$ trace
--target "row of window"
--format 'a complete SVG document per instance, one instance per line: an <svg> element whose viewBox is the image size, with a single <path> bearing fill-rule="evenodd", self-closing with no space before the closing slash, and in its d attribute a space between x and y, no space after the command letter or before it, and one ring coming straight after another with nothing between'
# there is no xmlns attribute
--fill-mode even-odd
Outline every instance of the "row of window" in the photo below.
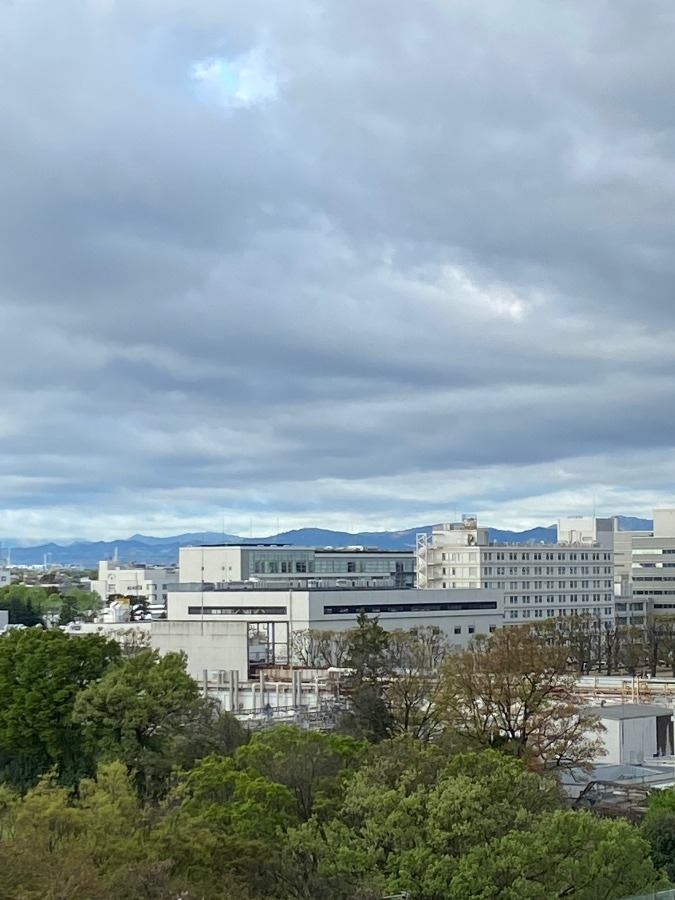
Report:
<svg viewBox="0 0 675 900"><path fill-rule="evenodd" d="M534 575L552 575L556 574L561 575L586 575L591 574L598 575L602 574L609 575L613 574L611 566L600 566L560 566L556 567L552 566L545 567L513 566L509 567L499 566L496 567L488 566L483 568L483 575L488 576L493 574L493 568L496 575L511 575L520 576L533 574ZM446 574L446 569L443 569L443 574ZM454 568L451 574L455 574Z"/></svg>
<svg viewBox="0 0 675 900"><path fill-rule="evenodd" d="M402 603L392 604L382 603L324 606L324 614L329 615L356 614L361 612L370 613L432 612L441 611L464 611L497 610L497 601L472 601L462 602L457 602L436 602Z"/></svg>
<svg viewBox="0 0 675 900"><path fill-rule="evenodd" d="M535 610L511 610L509 613L509 619L513 620L518 619L543 618L546 611L546 618L559 617L564 617L568 615L573 616L578 614L578 610L572 610L560 609L556 610L550 609L544 610L540 608ZM612 608L607 606L604 610L604 615L608 616L612 615ZM591 611L598 616L600 613L600 607Z"/></svg>
<svg viewBox="0 0 675 900"><path fill-rule="evenodd" d="M535 561L552 561L556 559L560 561L576 560L611 561L611 553L599 551L585 551L581 552L571 551L536 551L532 552L500 551L484 553L484 559L490 561L494 559L498 561L507 559L510 561L528 561L531 559Z"/></svg>
<svg viewBox="0 0 675 900"><path fill-rule="evenodd" d="M609 579L595 579L593 580L559 580L557 583L557 589L564 590L575 589L579 587L590 589L612 588L612 581ZM508 582L508 589L513 590L548 589L546 590L556 589L556 582L551 580L543 581L538 581L523 581L522 582L512 581ZM506 581L493 581L484 583L485 588L502 589L506 589L507 585Z"/></svg>
<svg viewBox="0 0 675 900"><path fill-rule="evenodd" d="M543 595L510 595L508 601L510 605L519 604L529 604L532 599L535 604L540 604L544 602ZM579 602L579 594L575 594L559 595L546 595L546 603L574 603ZM592 595L592 600L590 594L581 594L581 602L611 602L612 595L596 593Z"/></svg>

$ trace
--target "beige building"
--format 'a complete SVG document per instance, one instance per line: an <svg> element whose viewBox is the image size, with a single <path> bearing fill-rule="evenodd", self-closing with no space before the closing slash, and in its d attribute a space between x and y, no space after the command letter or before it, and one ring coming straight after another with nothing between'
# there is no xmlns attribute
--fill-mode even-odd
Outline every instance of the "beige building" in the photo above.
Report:
<svg viewBox="0 0 675 900"><path fill-rule="evenodd" d="M434 526L431 536L420 534L417 540L417 560L418 586L423 589L478 589L504 592L504 624L519 624L542 619L587 613L609 624L615 620L612 534L604 525L612 520L595 520L592 528L581 518L561 520L561 532L577 540L546 544L489 544L487 528L479 527L475 517L464 517L462 522Z"/></svg>

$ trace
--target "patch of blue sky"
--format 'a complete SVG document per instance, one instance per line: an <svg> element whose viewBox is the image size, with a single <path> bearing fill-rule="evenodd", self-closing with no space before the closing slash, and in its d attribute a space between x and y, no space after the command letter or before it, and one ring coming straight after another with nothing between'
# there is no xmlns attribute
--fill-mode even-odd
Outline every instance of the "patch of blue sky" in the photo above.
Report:
<svg viewBox="0 0 675 900"><path fill-rule="evenodd" d="M191 77L196 83L197 93L201 101L211 105L227 108L249 107L275 98L277 94L277 79L266 67L264 55L261 50L255 49L232 59L218 56L196 61L191 68Z"/></svg>

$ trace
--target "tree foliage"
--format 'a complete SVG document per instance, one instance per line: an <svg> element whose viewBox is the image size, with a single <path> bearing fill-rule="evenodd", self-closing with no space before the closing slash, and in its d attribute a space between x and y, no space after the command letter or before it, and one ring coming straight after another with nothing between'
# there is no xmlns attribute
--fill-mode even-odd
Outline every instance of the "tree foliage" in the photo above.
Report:
<svg viewBox="0 0 675 900"><path fill-rule="evenodd" d="M598 718L584 712L574 694L574 676L569 673L565 647L552 646L542 637L524 627L501 628L489 637L474 639L467 649L448 656L444 662L442 703L447 727L474 747L495 747L517 756L538 769L588 767L593 759L602 754L602 745L595 733L601 728Z"/></svg>
<svg viewBox="0 0 675 900"><path fill-rule="evenodd" d="M96 685L119 654L118 645L99 636L68 637L59 631L28 629L14 631L0 637L0 778L23 788L35 783L40 775L54 768L61 782L71 783L91 771L91 761L81 731L73 721L73 711L79 695L86 687Z"/></svg>
<svg viewBox="0 0 675 900"><path fill-rule="evenodd" d="M147 649L118 660L99 681L88 686L76 699L73 714L74 722L81 725L90 746L102 762L118 758L134 773L140 792L153 796L165 790L175 759L175 750L192 728L202 725L212 708L201 696L197 682L187 673L185 654L169 653L161 657L157 651Z"/></svg>

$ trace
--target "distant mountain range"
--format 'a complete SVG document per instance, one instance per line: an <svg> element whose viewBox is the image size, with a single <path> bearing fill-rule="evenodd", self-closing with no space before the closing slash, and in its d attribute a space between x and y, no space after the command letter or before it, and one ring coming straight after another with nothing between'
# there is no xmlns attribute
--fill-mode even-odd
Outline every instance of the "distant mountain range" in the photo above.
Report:
<svg viewBox="0 0 675 900"><path fill-rule="evenodd" d="M94 542L80 541L64 546L51 542L29 547L16 546L14 542L6 539L2 543L3 548L11 547L11 563L17 565L73 565L89 568L96 567L99 561L117 556L121 563L158 564L176 563L180 546L225 543L282 543L297 546L341 547L356 546L385 549L413 549L417 533L432 531L429 524L400 531L350 533L314 528L307 528L290 531L267 537L247 538L235 535L211 532L201 533L188 533L167 537L158 537L136 534L127 539ZM489 528L490 541L519 543L536 542L553 543L557 537L556 525L537 527L521 532ZM652 530L652 520L619 516L621 530ZM4 549L1 556L6 557L8 551Z"/></svg>

